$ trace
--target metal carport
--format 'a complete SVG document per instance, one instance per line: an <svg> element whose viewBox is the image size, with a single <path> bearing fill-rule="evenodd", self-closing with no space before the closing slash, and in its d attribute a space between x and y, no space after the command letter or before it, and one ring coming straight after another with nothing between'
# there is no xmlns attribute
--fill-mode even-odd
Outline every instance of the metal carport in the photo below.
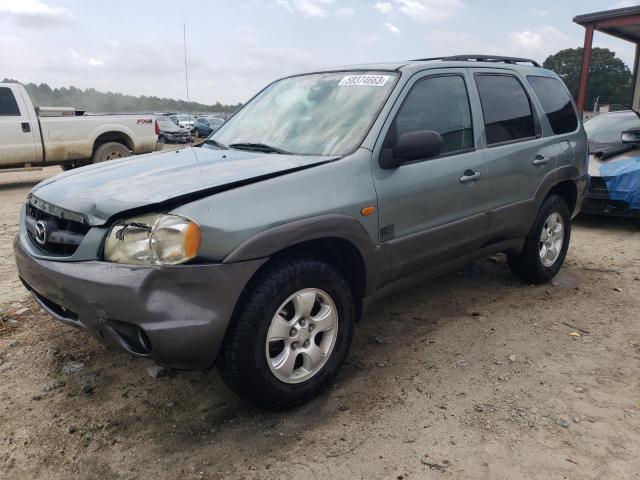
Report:
<svg viewBox="0 0 640 480"><path fill-rule="evenodd" d="M635 110L640 109L640 88L638 76L638 67L640 51L640 6L635 6L585 14L574 17L574 22L585 27L584 45L577 102L579 111L583 112L586 97L593 37L594 31L602 32L635 44L635 51L633 73L633 94L632 105Z"/></svg>

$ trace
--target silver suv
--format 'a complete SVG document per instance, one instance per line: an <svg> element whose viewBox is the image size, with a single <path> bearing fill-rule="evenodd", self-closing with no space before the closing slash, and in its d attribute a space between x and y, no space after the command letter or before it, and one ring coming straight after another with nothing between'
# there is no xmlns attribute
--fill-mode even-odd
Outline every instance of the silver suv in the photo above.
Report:
<svg viewBox="0 0 640 480"><path fill-rule="evenodd" d="M374 299L494 253L506 252L512 272L525 283L549 281L562 266L569 244L572 217L577 214L588 182L586 136L568 91L557 75L526 59L483 56L462 56L342 68L289 77L272 83L252 99L199 147L88 166L55 177L35 186L24 207L14 251L21 280L48 313L67 324L82 328L103 342L171 367L202 370L218 364L224 381L239 395L269 409L284 409L310 399L328 386L348 354L354 326Z"/></svg>

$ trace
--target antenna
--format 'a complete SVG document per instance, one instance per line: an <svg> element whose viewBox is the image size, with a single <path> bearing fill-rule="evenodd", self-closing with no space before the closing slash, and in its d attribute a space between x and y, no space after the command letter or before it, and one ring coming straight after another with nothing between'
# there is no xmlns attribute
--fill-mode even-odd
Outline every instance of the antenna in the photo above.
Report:
<svg viewBox="0 0 640 480"><path fill-rule="evenodd" d="M192 119L191 111L190 106L189 87L188 72L187 55L186 36L186 22L183 22L183 37L184 59L185 76L186 96L188 104L188 109L189 121L193 120ZM189 131L190 144L191 142L191 128Z"/></svg>

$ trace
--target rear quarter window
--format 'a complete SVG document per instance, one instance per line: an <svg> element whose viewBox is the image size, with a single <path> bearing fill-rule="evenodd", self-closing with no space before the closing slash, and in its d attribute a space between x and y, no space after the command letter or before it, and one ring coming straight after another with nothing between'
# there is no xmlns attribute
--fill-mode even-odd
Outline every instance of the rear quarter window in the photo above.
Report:
<svg viewBox="0 0 640 480"><path fill-rule="evenodd" d="M20 111L13 93L10 88L6 87L0 87L0 116L20 116Z"/></svg>
<svg viewBox="0 0 640 480"><path fill-rule="evenodd" d="M578 126L578 120L569 95L564 85L558 80L553 78L538 76L527 76L527 79L539 100L548 119L555 135L574 132Z"/></svg>

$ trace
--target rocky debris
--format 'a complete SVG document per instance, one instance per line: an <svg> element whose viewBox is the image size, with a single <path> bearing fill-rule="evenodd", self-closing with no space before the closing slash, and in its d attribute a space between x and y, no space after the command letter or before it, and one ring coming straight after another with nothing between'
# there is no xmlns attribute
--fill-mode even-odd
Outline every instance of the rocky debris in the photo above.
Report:
<svg viewBox="0 0 640 480"><path fill-rule="evenodd" d="M570 423L566 418L562 417L557 417L559 418L554 419L554 423L559 426L565 428L569 427Z"/></svg>
<svg viewBox="0 0 640 480"><path fill-rule="evenodd" d="M18 315L22 315L28 311L29 311L29 308L25 307L23 308L19 308L21 309L16 310L15 314Z"/></svg>
<svg viewBox="0 0 640 480"><path fill-rule="evenodd" d="M517 356L514 354L513 354L508 357L508 358L510 362L516 362L517 360Z"/></svg>
<svg viewBox="0 0 640 480"><path fill-rule="evenodd" d="M12 328L18 327L19 323L16 319L10 318L6 320L6 324L10 327L14 327Z"/></svg>
<svg viewBox="0 0 640 480"><path fill-rule="evenodd" d="M72 424L70 425L69 425L67 430L69 434L72 434L76 432L77 431L77 427L73 424Z"/></svg>
<svg viewBox="0 0 640 480"><path fill-rule="evenodd" d="M576 393L584 393L585 391L585 389L580 387L576 387L575 390Z"/></svg>
<svg viewBox="0 0 640 480"><path fill-rule="evenodd" d="M89 446L88 445L93 439L93 435L91 432L87 432L82 436L82 440L85 446Z"/></svg>
<svg viewBox="0 0 640 480"><path fill-rule="evenodd" d="M53 381L46 384L43 388L43 392L49 392L63 387L67 384L66 383L63 379L58 379Z"/></svg>
<svg viewBox="0 0 640 480"><path fill-rule="evenodd" d="M52 358L56 356L59 352L57 348L53 347L48 347L46 353L49 358Z"/></svg>
<svg viewBox="0 0 640 480"><path fill-rule="evenodd" d="M168 373L168 369L165 367L157 365L153 365L153 366L147 368L146 371L149 376L154 379L157 379L164 376Z"/></svg>
<svg viewBox="0 0 640 480"><path fill-rule="evenodd" d="M614 287L613 290L617 292L622 292L623 290L619 287Z"/></svg>
<svg viewBox="0 0 640 480"><path fill-rule="evenodd" d="M81 392L86 395L90 395L94 393L96 391L95 390L94 386L88 383L85 383L81 388Z"/></svg>
<svg viewBox="0 0 640 480"><path fill-rule="evenodd" d="M85 366L85 364L86 363L77 361L78 362L69 362L65 364L62 368L62 372L66 374L72 374L80 372Z"/></svg>
<svg viewBox="0 0 640 480"><path fill-rule="evenodd" d="M428 455L424 455L420 460L422 464L429 467L430 469L439 471L444 472L446 468L450 466L449 460L443 460L439 463L430 460Z"/></svg>
<svg viewBox="0 0 640 480"><path fill-rule="evenodd" d="M388 345L392 342L391 341L388 337L377 336L373 336L372 339L375 344L380 346L384 345Z"/></svg>

